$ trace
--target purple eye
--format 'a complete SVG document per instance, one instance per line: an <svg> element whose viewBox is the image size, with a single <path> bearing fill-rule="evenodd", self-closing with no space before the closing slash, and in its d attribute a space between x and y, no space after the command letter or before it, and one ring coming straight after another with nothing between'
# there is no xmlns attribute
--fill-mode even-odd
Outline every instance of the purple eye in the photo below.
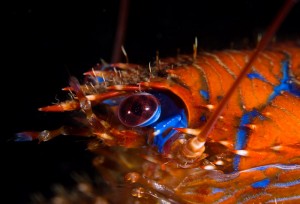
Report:
<svg viewBox="0 0 300 204"><path fill-rule="evenodd" d="M118 114L119 118L120 121L125 125L129 127L134 127L138 126L143 127L151 124L155 122L160 117L161 109L160 103L156 97L151 94L147 93L141 93L139 94L135 94L130 96L123 100L119 106Z"/></svg>

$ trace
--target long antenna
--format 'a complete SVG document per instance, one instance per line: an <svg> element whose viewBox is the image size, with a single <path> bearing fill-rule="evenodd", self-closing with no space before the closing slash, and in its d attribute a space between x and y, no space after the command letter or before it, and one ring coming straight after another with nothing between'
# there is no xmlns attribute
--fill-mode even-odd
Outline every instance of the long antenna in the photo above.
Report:
<svg viewBox="0 0 300 204"><path fill-rule="evenodd" d="M126 30L127 24L128 13L129 7L129 0L120 0L119 11L118 21L118 25L115 36L115 41L112 56L111 63L113 63L120 62L121 58L121 49L123 45L125 37Z"/></svg>
<svg viewBox="0 0 300 204"><path fill-rule="evenodd" d="M236 89L237 89L241 82L248 72L257 58L259 53L266 48L266 47L271 40L281 24L293 6L296 4L297 0L286 0L286 1L282 8L278 13L270 26L267 31L263 36L261 40L258 44L255 50L250 59L241 72L228 91L225 95L215 111L212 115L208 120L201 132L198 136L189 142L187 148L191 150L195 153L200 148L199 144L204 142L208 136L215 125L227 104Z"/></svg>

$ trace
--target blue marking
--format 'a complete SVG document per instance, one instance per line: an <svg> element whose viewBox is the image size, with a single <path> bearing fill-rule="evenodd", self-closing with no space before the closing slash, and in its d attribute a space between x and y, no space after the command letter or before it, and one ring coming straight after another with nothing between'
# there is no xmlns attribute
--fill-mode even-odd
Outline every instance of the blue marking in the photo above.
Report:
<svg viewBox="0 0 300 204"><path fill-rule="evenodd" d="M250 124L254 118L259 117L260 119L264 119L263 118L259 112L255 109L249 112L246 112L242 115L237 133L236 132L236 137L235 150L242 150L245 146L247 141L247 137L249 132L249 129L245 127L245 125ZM235 170L237 170L239 165L240 160L240 156L238 155L237 154L234 158L233 165Z"/></svg>
<svg viewBox="0 0 300 204"><path fill-rule="evenodd" d="M158 147L158 150L160 153L163 152L164 144L165 146L166 142L176 134L179 133L177 130L172 129L166 134L165 135L165 131L169 129L174 127L181 128L186 128L187 126L187 119L183 110L180 115L175 115L162 121L163 122L158 123L153 126L154 130L154 134L156 131L157 133L154 138L154 142L153 140L154 145Z"/></svg>
<svg viewBox="0 0 300 204"><path fill-rule="evenodd" d="M254 118L255 118L261 115L258 111L254 109L253 111L247 112L243 114L240 120L239 128L238 129L235 147L236 151L237 150L243 149L245 147L248 131L249 131L248 128L245 128L245 125L250 124Z"/></svg>
<svg viewBox="0 0 300 204"><path fill-rule="evenodd" d="M271 167L268 166L261 166L253 168L255 170L263 171Z"/></svg>
<svg viewBox="0 0 300 204"><path fill-rule="evenodd" d="M273 91L269 97L268 102L272 101L276 96L280 95L282 91L285 91L290 93L294 95L299 97L300 95L300 86L293 82L292 78L293 77L289 76L289 62L290 61L286 60L282 62L282 75L283 75L279 85L275 86Z"/></svg>
<svg viewBox="0 0 300 204"><path fill-rule="evenodd" d="M167 134L164 138L162 134L160 134L156 136L155 135L154 141L154 145L157 146L159 154L160 153L162 153L164 148L164 146L169 139L175 135L178 131L177 131L173 129Z"/></svg>
<svg viewBox="0 0 300 204"><path fill-rule="evenodd" d="M270 182L270 179L263 179L263 180L256 182L251 185L253 188L264 188L268 186Z"/></svg>
<svg viewBox="0 0 300 204"><path fill-rule="evenodd" d="M205 115L204 114L200 117L200 121L204 121L203 122L207 121L207 119Z"/></svg>
<svg viewBox="0 0 300 204"><path fill-rule="evenodd" d="M105 82L103 81L105 80L101 77L97 76L96 78L98 82L99 83Z"/></svg>
<svg viewBox="0 0 300 204"><path fill-rule="evenodd" d="M181 117L180 115L175 115L173 116L153 125L154 130L154 134L156 132L158 133L154 135L159 135L167 130L171 127L174 127L179 121L180 123Z"/></svg>
<svg viewBox="0 0 300 204"><path fill-rule="evenodd" d="M258 79L262 81L267 82L265 78L260 74L256 72L252 72L250 73L246 76L250 79Z"/></svg>
<svg viewBox="0 0 300 204"><path fill-rule="evenodd" d="M27 134L26 132L20 132L22 133L17 133L14 139L15 142L22 142L29 141L33 141L33 138L29 135L31 134Z"/></svg>
<svg viewBox="0 0 300 204"><path fill-rule="evenodd" d="M220 192L224 192L224 190L220 188L212 188L212 194L215 194Z"/></svg>
<svg viewBox="0 0 300 204"><path fill-rule="evenodd" d="M200 90L200 95L207 101L208 101L210 97L208 91L202 90Z"/></svg>
<svg viewBox="0 0 300 204"><path fill-rule="evenodd" d="M186 128L188 125L187 117L186 113L183 108L182 105L168 95L162 92L149 92L152 94L158 99L161 105L161 111L160 116L157 120L148 126L152 127L155 135L154 134L153 145L157 147L159 152L163 152L164 147L167 141L177 134L179 134L178 130L171 129L175 127L178 128Z"/></svg>
<svg viewBox="0 0 300 204"><path fill-rule="evenodd" d="M112 106L114 106L119 105L124 98L125 97L120 96L122 97L118 97L110 99L105 100L101 103L106 104Z"/></svg>

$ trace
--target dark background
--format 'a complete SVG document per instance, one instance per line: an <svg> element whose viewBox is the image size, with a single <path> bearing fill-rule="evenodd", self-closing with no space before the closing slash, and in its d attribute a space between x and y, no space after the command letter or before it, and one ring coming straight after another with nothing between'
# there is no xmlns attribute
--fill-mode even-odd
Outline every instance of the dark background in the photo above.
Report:
<svg viewBox="0 0 300 204"><path fill-rule="evenodd" d="M8 196L8 203L30 203L30 195L35 192L41 192L47 196L51 195L51 189L54 184L59 183L68 186L73 184L72 174L76 172L88 175L93 178L96 174L90 163L92 155L85 150L86 139L78 137L59 137L46 143L39 144L35 142L16 143L12 140L15 133L27 130L40 130L57 128L67 120L69 115L60 113L54 114L38 112L36 108L50 104L60 97L61 93L60 89L68 85L68 79L71 74L81 79L83 72L89 70L93 64L97 63L101 58L110 63L112 52L119 9L119 0L103 0L96 3L56 3L52 1L43 1L39 3L11 1L10 5L2 8L5 15L2 25L4 56L2 68L2 110L1 159L2 163L1 186L5 189L1 194ZM127 30L124 45L129 57L130 62L147 64L155 59L157 49L161 57L175 55L179 47L183 53L191 53L194 40L198 36L199 48L208 50L230 48L231 43L237 47L244 46L244 40L254 42L257 35L267 27L284 1L255 0L201 1L168 1L150 0L146 1L130 0ZM299 3L293 9L281 27L277 38L292 38L299 35L300 9Z"/></svg>

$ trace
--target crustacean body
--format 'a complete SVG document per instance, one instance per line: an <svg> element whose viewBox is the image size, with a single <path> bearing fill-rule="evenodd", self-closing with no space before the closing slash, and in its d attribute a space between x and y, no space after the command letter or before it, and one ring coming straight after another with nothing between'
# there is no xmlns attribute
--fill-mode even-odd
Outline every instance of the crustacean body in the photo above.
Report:
<svg viewBox="0 0 300 204"><path fill-rule="evenodd" d="M147 66L126 63L98 64L85 74L86 78L82 84L72 76L68 87L63 89L71 93L70 100L53 105L40 108L41 111L63 112L68 111L78 111L83 113L81 128L64 126L56 130L47 130L40 132L23 132L18 134L18 140L35 140L46 141L60 135L78 135L92 137L88 149L97 155L93 163L110 187L111 191L98 195L97 191L88 191L89 195L87 199L95 201L99 198L108 202L116 202L125 201L129 203L135 202L150 203L156 202L169 203L245 203L294 202L300 200L300 108L300 51L299 42L272 43L267 49L259 51L243 81L231 92L231 88L252 57L258 50L227 50L212 52L195 52L192 56L180 55L173 58L159 59ZM214 114L229 91L231 95L217 118ZM216 120L214 125L208 127L213 129L203 134L212 117ZM118 192L118 198L111 196L111 192ZM121 191L119 185L125 186Z"/></svg>
<svg viewBox="0 0 300 204"><path fill-rule="evenodd" d="M134 149L124 152L119 150L111 153L123 158L127 163L131 163L129 156L141 157L129 165L126 178L131 181L133 177L139 177L134 183L137 187L140 179L146 194L159 188L152 186L156 183L163 186L160 193L167 200L176 195L185 202L203 202L235 199L238 201L242 196L233 199L232 195L246 194L248 199L261 199L262 202L276 199L280 200L290 196L299 199L299 147L300 139L299 135L300 123L299 97L300 47L295 44L284 45L278 44L260 53L248 76L234 94L205 143L205 149L201 157L191 162L180 162L181 146L200 131L212 113L251 55L252 51L245 51L230 50L211 53L201 53L195 59L191 56L181 56L160 60L158 65L153 65L149 68L128 64L99 65L87 74L87 82L81 86L75 78L71 78L70 87L64 88L73 92L75 96L72 100L41 108L42 111L83 111L86 116L86 127L79 131L66 126L54 131L46 131L26 134L43 141L62 134L80 134L84 136L93 136L108 146L121 146ZM160 109L159 116L143 115L138 109L148 108L152 113ZM98 146L93 139L89 147L92 151L101 152L102 145ZM92 109L99 106L108 110L100 115ZM144 116L148 125L140 125L141 121L145 123ZM133 111L128 119L128 111ZM249 198L253 193L257 196ZM232 191L231 187L238 190Z"/></svg>

